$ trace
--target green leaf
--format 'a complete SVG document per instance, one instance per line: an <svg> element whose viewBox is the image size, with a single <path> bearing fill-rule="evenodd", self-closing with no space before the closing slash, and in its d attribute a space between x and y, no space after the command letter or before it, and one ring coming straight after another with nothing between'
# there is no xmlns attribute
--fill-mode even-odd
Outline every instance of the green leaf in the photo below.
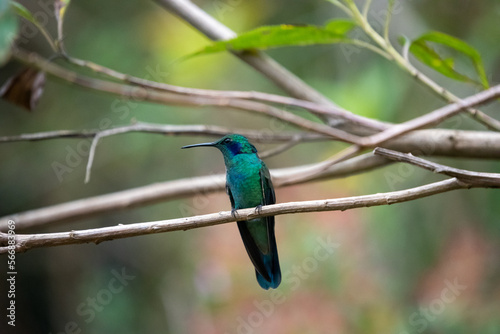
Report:
<svg viewBox="0 0 500 334"><path fill-rule="evenodd" d="M264 26L239 35L231 40L215 42L201 50L193 54L186 56L188 57L225 51L236 51L258 49L264 49L288 46L298 46L318 44L343 43L352 42L345 35L357 25L353 21L345 20L332 20L324 27L309 25L297 26L299 25L290 25Z"/></svg>
<svg viewBox="0 0 500 334"><path fill-rule="evenodd" d="M437 71L442 74L450 78L460 81L466 82L477 83L470 78L455 71L454 66L454 61L450 58L446 60L442 59L438 53L424 42L418 41L414 41L410 47L410 52L418 59L423 63Z"/></svg>
<svg viewBox="0 0 500 334"><path fill-rule="evenodd" d="M415 57L428 66L442 74L453 79L465 82L475 83L485 88L489 87L481 57L478 51L462 40L440 32L430 32L421 36L411 43L410 50ZM475 71L479 78L479 82L467 76L456 71L454 67L454 59L450 58L444 59L433 49L429 46L429 42L439 44L455 50L464 55L472 61Z"/></svg>
<svg viewBox="0 0 500 334"><path fill-rule="evenodd" d="M18 23L16 17L14 13L9 5L10 1L4 0L0 0L0 65L4 64L10 56L11 45L17 34L18 30Z"/></svg>
<svg viewBox="0 0 500 334"><path fill-rule="evenodd" d="M38 23L29 10L21 4L17 2L11 0L10 5L17 15L18 15L24 18L30 22L36 25L38 25Z"/></svg>
<svg viewBox="0 0 500 334"><path fill-rule="evenodd" d="M351 30L357 26L357 25L354 21L350 20L342 19L335 19L330 21L325 25L325 29L333 32L334 33L341 35L345 35L351 31Z"/></svg>
<svg viewBox="0 0 500 334"><path fill-rule="evenodd" d="M53 40L49 33L42 24L40 24L27 8L22 5L19 3L14 1L10 1L10 4L12 8L15 12L16 14L24 18L33 24L39 29L53 49L54 51L58 50L56 48Z"/></svg>

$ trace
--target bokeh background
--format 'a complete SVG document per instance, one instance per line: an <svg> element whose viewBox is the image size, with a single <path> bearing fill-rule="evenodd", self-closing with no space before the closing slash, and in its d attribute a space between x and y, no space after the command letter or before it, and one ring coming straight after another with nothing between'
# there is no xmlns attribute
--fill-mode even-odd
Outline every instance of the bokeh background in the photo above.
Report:
<svg viewBox="0 0 500 334"><path fill-rule="evenodd" d="M276 292L261 290L234 224L85 245L36 249L17 255L16 307L16 333L110 333L500 333L500 191L475 188L443 194L403 204L350 211L278 216L276 231L284 281ZM219 154L210 150L181 151L179 147L209 139L133 133L104 138L98 147L90 183L83 184L89 140L67 139L0 144L0 216L153 183L225 171ZM66 46L69 54L136 76L183 86L214 89L254 90L282 94L272 83L229 54L217 54L175 63L178 58L203 47L209 40L152 1L120 1L72 0L65 23ZM366 51L334 45L269 50L270 55L316 89L353 112L387 121L400 122L442 106L443 102L389 62ZM62 129L96 129L105 121L113 127L130 123L134 120L164 124L213 124L243 128L285 130L289 127L258 116L212 108L186 108L140 103L90 91L49 78L38 108L30 113L0 100L0 135L11 135ZM481 52L490 83L500 82L499 1L489 0L400 1L400 11L392 17L391 34L394 41L400 34L412 39L427 31L437 30L462 38ZM195 1L198 5L238 33L269 24L320 24L343 14L326 1L244 0ZM344 197L403 189L442 179L430 173L399 164L348 178L277 189L278 202ZM221 193L151 205L66 224L34 229L25 232L64 231L156 220L229 210L229 199ZM325 160L342 146L335 143L304 144L265 161L271 169ZM440 162L471 170L499 172L498 161L432 158ZM31 37L20 46L50 57L50 52L41 35L24 21L22 31ZM475 92L474 88L444 78L423 68L436 81L462 97ZM64 164L70 153L79 151L76 166L58 180L52 166L55 161ZM46 17L49 30L55 33L54 18L42 8L51 1L25 3L33 12ZM444 128L483 129L464 116L444 122ZM371 18L376 28L387 1L374 1ZM10 63L0 70L1 82L20 69L18 64ZM2 310L5 306L6 257L0 271ZM482 109L499 119L498 103ZM1 333L12 332L3 318L0 322ZM261 151L272 146L257 145Z"/></svg>

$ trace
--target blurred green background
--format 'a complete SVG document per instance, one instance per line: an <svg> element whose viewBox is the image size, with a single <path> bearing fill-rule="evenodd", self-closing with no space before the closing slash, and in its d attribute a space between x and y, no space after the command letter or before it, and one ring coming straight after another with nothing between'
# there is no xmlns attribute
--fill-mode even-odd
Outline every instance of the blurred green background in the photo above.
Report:
<svg viewBox="0 0 500 334"><path fill-rule="evenodd" d="M129 333L500 333L500 191L476 189L452 192L397 205L340 212L279 216L277 220L277 239L284 281L277 291L264 291L258 286L235 224L85 245L38 249L17 255L16 303L17 319L14 333ZM224 171L222 158L212 150L181 151L179 147L206 139L133 133L104 138L98 147L90 183L83 184L89 140L71 139L0 144L0 216L148 184ZM136 76L172 84L198 88L252 90L284 94L271 83L230 54L215 54L173 64L176 59L207 45L207 38L151 1L122 1L72 0L65 23L66 48L70 54ZM367 51L332 45L271 50L267 53L312 86L353 112L387 121L400 122L442 106L443 102L392 64ZM117 97L86 90L49 78L38 108L31 114L0 99L0 136L63 129L97 129L105 121L115 127L135 120L165 124L213 124L243 128L285 130L286 126L258 116L212 108L184 108L121 100ZM402 1L390 27L393 41L401 34L413 39L428 30L438 30L463 39L481 52L490 83L500 82L499 1L489 0ZM326 1L267 1L220 0L195 2L237 33L270 24L319 24L343 14ZM278 202L333 198L397 190L428 183L442 178L409 166L395 165L369 173L338 180L283 188L276 191ZM67 224L34 229L25 232L55 232L181 217L188 206L191 215L229 210L228 197L222 193L151 205ZM271 169L324 160L340 148L336 143L304 144L265 161ZM440 162L471 170L499 172L500 164L492 160L434 159ZM420 68L440 84L462 97L474 93L475 89ZM81 150L80 162L59 180L52 167L53 162L65 163L68 153ZM50 51L40 34L35 34L21 46L50 57ZM40 6L51 1L25 3L33 12L48 18L48 30L55 33L54 19ZM448 128L483 129L464 116L443 123ZM376 29L387 1L373 1L371 19ZM20 68L11 62L0 70L0 83ZM498 104L482 109L499 120ZM13 332L4 319L0 320L0 333ZM34 29L24 22L21 31L26 34ZM6 265L4 260L0 280L5 283ZM261 151L271 146L257 145Z"/></svg>

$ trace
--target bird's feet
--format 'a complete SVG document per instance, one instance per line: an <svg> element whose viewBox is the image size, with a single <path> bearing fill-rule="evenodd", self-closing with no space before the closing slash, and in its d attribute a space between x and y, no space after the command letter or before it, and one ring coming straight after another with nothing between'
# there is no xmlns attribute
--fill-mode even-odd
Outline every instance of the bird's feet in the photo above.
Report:
<svg viewBox="0 0 500 334"><path fill-rule="evenodd" d="M231 216L235 219L239 218L238 217L237 212L236 214L237 209L232 208L231 211Z"/></svg>
<svg viewBox="0 0 500 334"><path fill-rule="evenodd" d="M258 205L255 209L255 213L260 214L261 214L262 209L262 205Z"/></svg>

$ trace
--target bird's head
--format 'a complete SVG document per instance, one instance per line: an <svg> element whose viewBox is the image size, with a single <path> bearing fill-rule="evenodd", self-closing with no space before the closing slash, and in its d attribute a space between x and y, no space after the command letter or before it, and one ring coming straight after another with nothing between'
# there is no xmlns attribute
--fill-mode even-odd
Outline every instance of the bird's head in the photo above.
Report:
<svg viewBox="0 0 500 334"><path fill-rule="evenodd" d="M235 156L239 154L248 154L257 153L256 148L249 142L247 138L241 135L235 134L229 134L216 141L209 143L203 143L185 146L181 148L190 148L194 147L209 146L218 148L222 153L226 157L231 157Z"/></svg>

